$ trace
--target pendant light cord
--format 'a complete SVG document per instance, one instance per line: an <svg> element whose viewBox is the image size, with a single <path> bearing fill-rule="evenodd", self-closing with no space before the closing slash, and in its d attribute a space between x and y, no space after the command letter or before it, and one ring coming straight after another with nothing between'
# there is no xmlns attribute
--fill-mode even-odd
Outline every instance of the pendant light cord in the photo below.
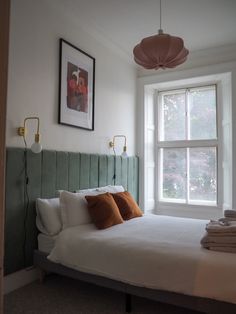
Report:
<svg viewBox="0 0 236 314"><path fill-rule="evenodd" d="M160 31L162 28L161 26L162 22L161 16L162 6L162 0L160 0Z"/></svg>
<svg viewBox="0 0 236 314"><path fill-rule="evenodd" d="M162 25L162 0L160 0L160 29L159 27L158 33L159 35L163 34Z"/></svg>

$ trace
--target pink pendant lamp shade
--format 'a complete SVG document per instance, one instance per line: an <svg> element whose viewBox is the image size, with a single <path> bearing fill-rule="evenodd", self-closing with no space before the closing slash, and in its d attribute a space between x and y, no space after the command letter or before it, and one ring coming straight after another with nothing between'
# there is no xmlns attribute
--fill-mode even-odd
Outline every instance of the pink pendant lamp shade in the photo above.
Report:
<svg viewBox="0 0 236 314"><path fill-rule="evenodd" d="M143 39L140 44L136 45L133 51L134 55L134 59L136 63L142 66L147 69L171 68L173 68L182 63L186 61L189 51L184 47L184 43L182 39L178 37L172 36L168 34L160 34L152 36Z"/></svg>
<svg viewBox="0 0 236 314"><path fill-rule="evenodd" d="M169 68L173 68L181 64L186 61L189 51L184 47L184 43L182 39L178 37L172 36L168 34L164 34L161 28L161 0L160 1L160 28L158 34L153 36L147 37L141 40L141 42L135 46L133 50L134 58L135 62L140 65L147 69L156 69L163 68L161 69Z"/></svg>

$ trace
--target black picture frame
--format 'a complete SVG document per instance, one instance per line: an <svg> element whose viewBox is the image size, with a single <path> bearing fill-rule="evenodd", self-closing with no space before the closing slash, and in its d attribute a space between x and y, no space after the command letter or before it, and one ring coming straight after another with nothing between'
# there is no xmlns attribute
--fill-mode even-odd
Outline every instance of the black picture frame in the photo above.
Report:
<svg viewBox="0 0 236 314"><path fill-rule="evenodd" d="M95 58L94 58L74 45L61 38L60 39L59 73L59 110L58 123L61 124L93 131L94 129L94 119L95 85Z"/></svg>

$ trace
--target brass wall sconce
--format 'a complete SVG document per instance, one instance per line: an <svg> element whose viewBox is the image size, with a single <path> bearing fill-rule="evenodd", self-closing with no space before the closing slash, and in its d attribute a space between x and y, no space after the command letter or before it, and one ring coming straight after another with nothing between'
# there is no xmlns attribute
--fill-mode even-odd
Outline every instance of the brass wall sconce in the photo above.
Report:
<svg viewBox="0 0 236 314"><path fill-rule="evenodd" d="M26 124L27 120L36 120L37 122L37 132L35 134L35 141L32 145L31 148L32 152L36 153L40 153L42 149L42 145L40 143L40 135L39 131L40 123L40 119L37 117L28 117L24 119L24 126L18 128L18 134L19 136L23 136L24 141L25 145L26 148L27 146L26 141L26 137L27 131Z"/></svg>
<svg viewBox="0 0 236 314"><path fill-rule="evenodd" d="M115 135L113 138L113 140L109 142L109 147L112 148L113 148L114 153L116 156L115 145L115 139L118 138L124 138L124 142L123 151L121 155L123 157L128 157L127 150L127 140L125 135Z"/></svg>

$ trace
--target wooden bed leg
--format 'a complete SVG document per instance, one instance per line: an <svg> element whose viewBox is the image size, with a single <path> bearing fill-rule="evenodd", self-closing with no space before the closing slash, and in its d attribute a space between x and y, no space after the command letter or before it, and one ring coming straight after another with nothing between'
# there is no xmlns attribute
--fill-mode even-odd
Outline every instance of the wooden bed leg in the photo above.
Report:
<svg viewBox="0 0 236 314"><path fill-rule="evenodd" d="M44 270L40 269L39 270L39 280L41 284L43 284L46 276L46 272Z"/></svg>
<svg viewBox="0 0 236 314"><path fill-rule="evenodd" d="M131 302L132 304L131 295L127 293L125 295L125 307L126 313L131 313L132 309L132 305Z"/></svg>

